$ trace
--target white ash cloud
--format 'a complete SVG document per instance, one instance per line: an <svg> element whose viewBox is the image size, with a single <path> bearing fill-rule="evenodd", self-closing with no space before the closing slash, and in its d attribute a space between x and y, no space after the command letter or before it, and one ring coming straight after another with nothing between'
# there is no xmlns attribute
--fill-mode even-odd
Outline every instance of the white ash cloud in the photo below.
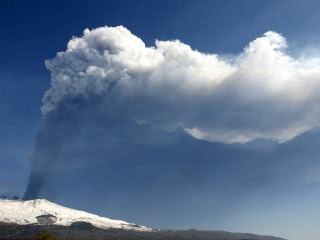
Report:
<svg viewBox="0 0 320 240"><path fill-rule="evenodd" d="M286 51L288 46L286 40L282 35L270 31L249 43L240 54L231 57L221 56L217 54L202 53L179 41L156 41L154 46L146 48L145 43L123 26L117 27L104 27L91 30L86 29L82 37L75 37L69 41L66 51L57 53L56 57L45 62L51 73L51 87L43 97L42 113L49 118L52 111L57 111L58 105L70 99L89 99L93 97L100 96L110 114L125 116L139 123L167 130L182 128L196 138L227 143L242 143L261 138L283 142L288 141L305 132L318 128L320 124L320 57L292 57Z"/></svg>

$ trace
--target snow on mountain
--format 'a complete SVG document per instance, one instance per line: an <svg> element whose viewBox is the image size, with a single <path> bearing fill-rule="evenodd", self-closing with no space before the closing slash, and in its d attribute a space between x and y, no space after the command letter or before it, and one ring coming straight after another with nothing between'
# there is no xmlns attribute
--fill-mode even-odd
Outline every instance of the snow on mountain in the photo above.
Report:
<svg viewBox="0 0 320 240"><path fill-rule="evenodd" d="M18 200L8 200L0 199L0 222L9 223L13 223L21 225L32 224L51 224L69 226L73 223L78 222L86 222L91 224L96 227L105 229L112 228L140 231L151 231L152 229L147 227L129 223L124 221L111 219L99 216L82 211L76 210L62 206L43 199L39 199L26 201Z"/></svg>

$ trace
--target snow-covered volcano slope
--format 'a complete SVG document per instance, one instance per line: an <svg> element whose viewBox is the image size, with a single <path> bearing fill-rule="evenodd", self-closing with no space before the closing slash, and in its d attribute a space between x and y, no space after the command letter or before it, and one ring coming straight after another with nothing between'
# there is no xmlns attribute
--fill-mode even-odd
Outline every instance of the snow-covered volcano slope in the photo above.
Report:
<svg viewBox="0 0 320 240"><path fill-rule="evenodd" d="M112 228L131 230L142 231L151 231L152 229L146 227L125 222L126 221L115 220L99 216L82 211L76 210L58 205L43 199L32 200L28 201L16 200L6 200L0 199L0 222L8 223L12 223L21 225L32 224L52 224L56 225L69 226L76 222L86 222L91 224L96 227L105 229Z"/></svg>

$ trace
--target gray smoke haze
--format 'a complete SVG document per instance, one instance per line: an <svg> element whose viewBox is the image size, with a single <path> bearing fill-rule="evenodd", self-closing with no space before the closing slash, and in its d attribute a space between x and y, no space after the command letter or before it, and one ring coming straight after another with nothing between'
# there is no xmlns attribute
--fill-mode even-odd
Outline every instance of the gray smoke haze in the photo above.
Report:
<svg viewBox="0 0 320 240"><path fill-rule="evenodd" d="M242 53L231 57L220 56L215 54L201 53L178 41L156 41L155 46L148 47L128 30L121 26L85 30L83 37L75 37L69 41L66 51L57 53L56 57L45 62L51 74L51 88L44 94L42 110L44 121L42 129L38 135L32 159L32 170L25 195L26 199L41 197L93 211L105 213L109 216L145 223L169 223L183 222L192 226L192 219L205 219L212 215L219 216L219 222L231 211L245 200L248 192L266 189L264 194L270 195L269 186L274 186L278 190L295 184L293 180L304 178L306 168L316 165L315 155L297 147L300 139L319 127L319 96L320 58L293 58L286 53L287 42L279 33L269 32L249 43ZM298 160L304 158L304 169ZM169 219L165 216L176 216Z"/></svg>

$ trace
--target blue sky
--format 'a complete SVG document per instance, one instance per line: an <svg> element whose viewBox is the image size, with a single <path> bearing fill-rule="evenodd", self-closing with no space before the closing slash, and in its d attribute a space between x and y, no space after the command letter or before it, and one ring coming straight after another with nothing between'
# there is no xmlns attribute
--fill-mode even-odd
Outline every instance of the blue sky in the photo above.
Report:
<svg viewBox="0 0 320 240"><path fill-rule="evenodd" d="M52 172L39 195L66 204L114 217L165 228L186 228L221 229L262 233L279 235L293 239L318 239L320 235L316 225L320 209L315 200L319 198L320 169L317 160L319 136L315 122L307 122L306 126L315 125L280 144L273 141L254 138L252 142L230 144L229 138L219 137L212 141L212 136L202 136L198 143L179 128L172 132L161 132L157 127L177 126L175 120L210 131L232 129L243 131L244 126L230 120L230 124L224 124L230 111L238 113L237 118L246 115L249 120L258 120L263 113L274 114L270 121L284 121L282 127L300 114L310 114L300 109L277 117L285 108L274 109L272 104L258 108L252 107L248 112L240 109L232 102L228 102L229 96L219 98L222 110L217 106L209 111L197 104L186 114L174 115L178 108L169 108L167 112L159 111L158 99L137 107L139 100L126 109L121 105L112 105L125 112L155 123L156 129L133 126L131 122L108 115L108 129L103 128L106 116L101 113L102 103L95 99L84 103L78 99L68 103L75 108L69 111L58 107L55 115L47 120L41 115L42 97L45 91L50 88L50 71L46 68L44 61L55 57L57 52L66 50L68 41L74 36L81 37L85 28L92 29L99 27L123 25L148 46L154 46L156 40L178 40L203 53L216 53L222 60L243 54L243 48L268 31L280 33L287 40L289 47L285 52L296 59L302 55L309 58L318 56L320 34L317 30L320 22L318 1L202 1L2 1L0 5L0 24L2 33L0 40L0 77L1 81L0 94L0 194L14 194L22 196L26 188L32 161L39 156L32 153L41 150L40 156L49 160L42 163ZM102 185L94 187L107 171L119 185L107 184L112 195ZM79 181L84 187L76 194L87 201L82 202L66 193ZM52 145L60 141L66 145L52 160ZM304 105L304 109L316 109L317 93ZM221 118L214 118L220 125L211 126L203 116L214 117L217 110ZM130 198L141 212L127 210L133 206L119 199ZM124 162L130 155L141 160L139 169L136 164ZM266 129L255 126L258 133L267 136L266 131L275 130L268 125ZM153 198L153 187L159 188L159 202ZM104 162L110 155L119 161L111 164ZM96 178L88 177L87 170L97 173ZM145 114L146 109L155 112L156 117ZM149 186L142 180L147 176L151 178ZM181 195L188 199L185 204L181 204ZM170 211L178 217L167 219ZM283 135L274 134L273 138L284 139ZM126 183L131 177L136 179L131 185ZM109 200L105 206L101 203L107 196ZM112 147L106 153L104 143ZM159 178L153 178L157 173L156 169L160 169ZM151 157L156 159L150 163L146 159ZM58 131L57 140L51 137ZM194 103L202 103L195 96ZM87 199L85 195L97 195ZM157 205L163 214L155 210ZM60 175L55 179L57 168ZM163 157L172 160L163 162ZM60 188L62 181L67 185ZM174 117L157 118L166 115ZM122 166L132 166L132 170ZM146 202L152 198L153 204ZM49 128L51 136L46 135ZM120 173L113 176L112 171ZM142 189L134 188L138 184ZM135 173L142 177L137 179ZM184 150L190 148L190 152Z"/></svg>

